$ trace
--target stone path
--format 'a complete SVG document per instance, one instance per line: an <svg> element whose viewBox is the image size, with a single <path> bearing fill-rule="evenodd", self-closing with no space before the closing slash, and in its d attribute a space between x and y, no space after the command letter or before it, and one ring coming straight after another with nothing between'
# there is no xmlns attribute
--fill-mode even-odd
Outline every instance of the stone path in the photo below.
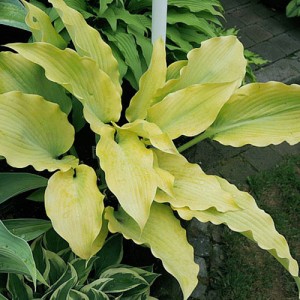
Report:
<svg viewBox="0 0 300 300"><path fill-rule="evenodd" d="M238 35L245 48L259 54L270 62L255 71L258 82L279 81L289 84L300 83L300 19L287 19L284 13L266 6L260 0L220 0L224 7L226 21L225 26L229 28L234 27L240 30ZM248 190L247 177L271 168L279 163L288 155L295 155L300 154L300 143L292 146L285 143L278 145L259 148L248 145L241 148L225 146L213 141L203 141L185 152L184 155L192 162L199 163L206 173L223 177L243 190ZM221 227L201 223L193 219L189 224L187 230L190 243L194 246L196 259L201 269L198 286L190 298L194 300L219 300L218 293L210 288L210 272L221 267L224 256L222 252Z"/></svg>

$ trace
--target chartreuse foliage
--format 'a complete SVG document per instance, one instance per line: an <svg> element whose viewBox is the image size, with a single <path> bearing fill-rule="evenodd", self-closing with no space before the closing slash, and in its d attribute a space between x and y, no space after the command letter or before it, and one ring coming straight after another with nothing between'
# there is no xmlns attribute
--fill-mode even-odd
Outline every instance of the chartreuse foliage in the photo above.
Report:
<svg viewBox="0 0 300 300"><path fill-rule="evenodd" d="M253 198L217 176L206 175L198 165L189 163L179 152L205 138L214 139L226 145L239 146L246 144L261 146L280 143L284 141L294 144L300 141L300 85L289 86L275 82L250 84L240 87L245 74L246 64L241 43L233 36L213 38L202 43L201 47L190 51L185 61L180 61L167 66L164 43L158 39L154 46L150 66L141 78L138 91L133 97L125 113L128 123L119 121L122 111L121 92L118 76L118 65L112 53L99 34L86 24L83 17L60 0L50 0L69 33L76 51L69 48L61 49L47 34L51 24L40 11L28 4L27 25L34 30L40 30L42 34L35 34L35 43L7 45L19 54L5 52L0 54L1 73L4 82L0 98L0 154L14 167L32 166L39 171L47 169L56 172L49 180L45 194L45 207L54 229L67 241L75 254L84 259L91 259L102 247L108 231L113 233L120 232L127 238L148 246L154 255L162 260L165 267L180 283L185 299L190 295L197 284L198 267L194 262L192 247L187 242L184 230L172 211L177 211L180 217L187 220L195 217L202 221L217 224L225 223L233 230L243 234L271 253L290 273L299 284L298 263L291 257L287 241L276 231L271 217L257 207ZM68 110L61 111L64 104L58 101L76 103L67 97L47 97L40 88L33 95L38 73L47 86L54 85L59 96L62 86L82 103L84 117L97 137L96 151L106 182L101 182L101 187L106 186L119 200L119 208L105 207L104 203L105 195L99 191L95 169L79 163L77 158L67 154L74 141L74 130L67 117ZM182 135L196 137L177 150L173 141ZM73 265L68 265L68 286L74 286L77 276ZM23 69L15 66L23 61L28 66L26 84L23 78ZM58 296L66 290L55 292Z"/></svg>

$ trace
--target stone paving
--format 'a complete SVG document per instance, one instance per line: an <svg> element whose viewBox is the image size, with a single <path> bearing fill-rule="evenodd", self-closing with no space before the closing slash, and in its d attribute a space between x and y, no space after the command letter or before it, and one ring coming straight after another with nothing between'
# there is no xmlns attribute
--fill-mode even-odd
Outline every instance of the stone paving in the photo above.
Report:
<svg viewBox="0 0 300 300"><path fill-rule="evenodd" d="M294 19L287 19L284 13L266 6L259 0L220 0L225 10L225 26L229 28L234 27L240 30L238 35L245 48L259 54L270 62L255 71L258 82L279 81L289 84L300 83L300 18ZM270 169L278 164L288 155L300 155L300 143L291 147L286 143L259 148L249 145L239 148L225 146L213 141L204 141L184 152L190 162L199 163L207 174L220 175L243 190L249 190L247 182L248 177L264 170ZM222 227L203 224L194 219L189 224L187 230L189 240L195 249L195 259L200 266L199 283L189 300L219 300L218 292L212 289L209 283L211 279L211 272L221 267L224 258L221 239Z"/></svg>

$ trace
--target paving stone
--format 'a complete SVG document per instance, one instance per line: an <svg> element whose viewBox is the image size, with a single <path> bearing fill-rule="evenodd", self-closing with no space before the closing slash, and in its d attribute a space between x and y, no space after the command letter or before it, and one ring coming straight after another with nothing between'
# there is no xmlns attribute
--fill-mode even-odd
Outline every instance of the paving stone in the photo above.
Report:
<svg viewBox="0 0 300 300"><path fill-rule="evenodd" d="M261 19L261 17L257 15L255 11L252 7L253 6L245 6L240 8L239 8L233 12L232 13L233 16L239 18L243 21L243 23L247 24L247 26L251 24L254 24L260 21Z"/></svg>
<svg viewBox="0 0 300 300"><path fill-rule="evenodd" d="M211 253L212 249L212 246L210 238L206 236L200 236L196 238L192 237L193 238L188 237L188 240L190 244L194 247L194 252L195 256L202 257L209 257Z"/></svg>
<svg viewBox="0 0 300 300"><path fill-rule="evenodd" d="M275 48L273 43L269 41L265 41L265 42L260 43L248 49L260 55L265 59L271 61L269 62L274 62L286 56L285 52L280 49L281 48L276 47Z"/></svg>
<svg viewBox="0 0 300 300"><path fill-rule="evenodd" d="M273 36L271 33L264 28L256 24L254 25L248 26L242 29L241 32L245 35L247 36L256 43L260 43L267 40L271 39Z"/></svg>
<svg viewBox="0 0 300 300"><path fill-rule="evenodd" d="M271 40L269 41L271 42L277 47L283 51L286 55L289 55L299 50L300 46L300 40L295 40L290 38L290 37L287 33L283 33L278 36L275 37Z"/></svg>
<svg viewBox="0 0 300 300"><path fill-rule="evenodd" d="M271 148L279 154L283 156L284 155L299 155L300 153L300 143L297 144L292 146L285 142L283 143L278 145L274 145L270 146Z"/></svg>
<svg viewBox="0 0 300 300"><path fill-rule="evenodd" d="M196 238L200 236L207 235L208 235L208 223L203 223L194 218L190 221L189 222L187 228L187 232L188 236L192 238Z"/></svg>
<svg viewBox="0 0 300 300"><path fill-rule="evenodd" d="M257 15L261 17L261 20L274 16L277 12L271 9L270 7L263 5L262 4L260 1L259 3L251 5L252 9L254 10Z"/></svg>
<svg viewBox="0 0 300 300"><path fill-rule="evenodd" d="M282 156L272 149L273 148L267 147L253 147L244 152L242 155L257 171L267 170L272 168L282 160Z"/></svg>
<svg viewBox="0 0 300 300"><path fill-rule="evenodd" d="M246 24L239 18L231 15L232 14L228 15L225 14L225 22L223 22L224 27L227 28L241 28L245 27Z"/></svg>
<svg viewBox="0 0 300 300"><path fill-rule="evenodd" d="M252 165L246 161L241 156L237 156L232 158L231 158L222 162L223 164L219 166L218 170L221 175L227 180L231 183L243 189L247 187L247 178L252 175L254 175L258 172L252 167Z"/></svg>
<svg viewBox="0 0 300 300"><path fill-rule="evenodd" d="M284 25L274 18L269 18L261 20L258 24L263 28L269 32L274 36L278 35L282 33L286 32L286 28Z"/></svg>
<svg viewBox="0 0 300 300"><path fill-rule="evenodd" d="M287 83L295 83L297 82L300 75L300 62L296 60L294 60L290 58L286 58L278 61L274 63L260 69L255 72L256 77L259 82L275 81L279 81ZM295 82L290 82L293 81Z"/></svg>

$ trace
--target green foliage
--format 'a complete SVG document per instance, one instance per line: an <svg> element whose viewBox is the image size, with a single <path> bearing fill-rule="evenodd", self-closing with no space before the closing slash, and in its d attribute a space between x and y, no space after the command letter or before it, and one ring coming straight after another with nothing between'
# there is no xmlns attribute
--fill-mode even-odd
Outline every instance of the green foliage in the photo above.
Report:
<svg viewBox="0 0 300 300"><path fill-rule="evenodd" d="M258 207L250 194L241 191L219 176L206 175L198 165L190 163L179 153L205 138L216 140L223 144L239 147L248 144L264 146L285 141L293 145L300 141L299 104L300 86L273 82L242 85L247 65L242 44L232 35L212 38L203 42L201 46L188 52L187 59L167 64L165 46L161 39L154 44L148 69L140 74L139 89L130 100L123 95L118 63L111 48L102 38L98 31L87 24L82 14L70 7L63 0L51 0L53 8L67 31L75 49L66 48L59 31L52 26L51 19L34 5L24 2L27 12L26 21L33 34L35 42L6 45L18 53L0 52L1 81L0 92L0 154L13 169L33 166L37 172L46 170L50 172L44 196L36 198L45 200L45 209L54 229L66 242L58 242L49 231L33 242L32 247L37 269L49 285L42 296L60 300L68 295L74 299L92 297L107 299L105 294L121 294L130 299L136 291L146 297L154 275L121 266L116 270L108 269L104 262L97 262L97 255L108 255L110 248L118 247L118 242L105 242L109 233L119 233L138 244L147 245L155 256L161 259L165 269L178 280L185 300L189 297L197 284L199 268L194 261L193 247L186 241L186 233L175 213L184 220L196 218L203 222L226 225L231 229L244 235L274 256L299 284L299 269L297 261L291 256L287 242L276 230L272 218ZM118 38L113 48L126 49L128 58L119 60L126 65L137 61L137 53L125 47L129 37L125 32L117 30ZM214 8L209 9L208 1L174 1L169 4L198 13L204 8L214 15ZM92 163L86 158L76 157L81 147L94 149L95 159ZM90 125L85 127L93 141L87 145L79 138L83 119ZM180 136L194 137L191 141L177 149L175 144ZM11 287L21 286L23 291L28 290L19 276L13 276ZM94 265L98 268L93 282L83 285ZM28 224L30 230L39 232L41 224ZM43 82L46 89L37 89L33 95L37 80ZM137 6L146 10L148 2L135 1ZM111 262L120 262L120 251L111 258ZM109 1L105 1L102 14L109 12ZM39 188L39 194L43 185L31 185L26 189ZM118 288L113 288L112 279L118 282ZM119 8L123 8L125 1L119 1ZM74 105L76 113L69 114ZM186 17L193 25L194 19ZM74 254L81 258L74 260ZM17 193L24 191L19 187ZM67 242L72 250L66 247Z"/></svg>
<svg viewBox="0 0 300 300"><path fill-rule="evenodd" d="M52 229L34 240L31 246L31 252L28 244L26 250L30 254L32 262L34 257L33 270L40 273L44 279L43 283L38 283L37 288L34 287L34 283L25 276L26 274L20 264L19 269L4 268L3 251L1 253L1 272L9 272L7 278L2 278L7 285L0 290L3 297L11 297L14 299L75 299L109 299L113 298L124 299L149 299L150 287L158 275L152 272L152 267L139 268L126 265L120 263L123 256L122 237L118 235L111 236L107 241L99 253L88 261L75 257L68 246ZM20 247L15 254L25 256L22 253L25 249ZM8 262L12 267L15 258L11 256ZM15 242L22 239L14 238ZM59 245L58 249L55 245Z"/></svg>
<svg viewBox="0 0 300 300"><path fill-rule="evenodd" d="M287 17L300 17L300 1L298 0L291 0L287 6L286 9L286 13Z"/></svg>

